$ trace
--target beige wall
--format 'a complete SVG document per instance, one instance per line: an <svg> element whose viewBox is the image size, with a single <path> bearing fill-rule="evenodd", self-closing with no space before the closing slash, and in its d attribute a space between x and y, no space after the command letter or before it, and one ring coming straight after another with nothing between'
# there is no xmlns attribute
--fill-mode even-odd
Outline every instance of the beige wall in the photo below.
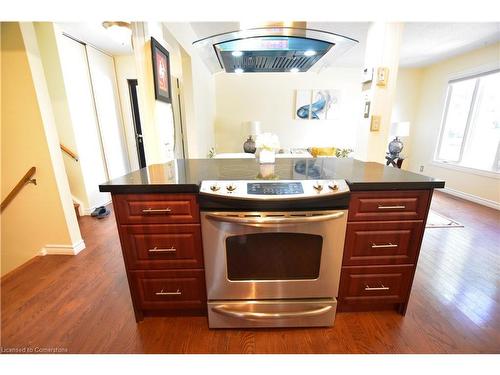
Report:
<svg viewBox="0 0 500 375"><path fill-rule="evenodd" d="M362 108L360 104L361 92L361 70L356 68L330 68L318 73L251 73L245 74L217 73L215 80L216 109L215 146L217 152L243 152L242 147L247 135L242 128L242 123L251 120L261 121L262 131L278 134L282 148L321 146L355 147L356 125L361 116ZM341 93L338 118L330 120L297 120L295 114L296 89L338 89Z"/></svg>
<svg viewBox="0 0 500 375"><path fill-rule="evenodd" d="M147 164L163 163L173 158L173 119L172 104L155 100L150 38L153 37L157 40L171 53L172 47L164 40L162 24L157 22L135 22L132 24L133 34L134 58L135 58L138 84L138 94L139 108L144 139L143 138Z"/></svg>
<svg viewBox="0 0 500 375"><path fill-rule="evenodd" d="M373 22L368 30L364 62L365 68L374 68L374 78L362 95L370 101L370 118L360 117L356 137L356 148L355 157L365 161L371 161L385 163L385 157L387 150L387 140L389 134L392 110L395 100L399 66L399 53L403 30L403 23ZM381 87L376 84L376 72L380 66L388 69L387 85ZM380 116L380 130L371 131L371 122L372 116ZM364 100L359 104L363 105Z"/></svg>
<svg viewBox="0 0 500 375"><path fill-rule="evenodd" d="M68 183L65 179L64 168L48 93L33 26L29 24L23 26L25 40L18 23L1 23L1 90L3 94L1 100L1 164L1 178L2 200L30 167L37 166L36 178L39 185L27 185L1 214L1 271L3 275L35 256L44 248L60 246L69 250L82 241L74 212L71 217L72 206Z"/></svg>
<svg viewBox="0 0 500 375"><path fill-rule="evenodd" d="M76 153L77 146L65 88L56 37L56 30L53 23L43 22L38 22L34 24L36 33L49 93L60 143L67 147ZM63 154L63 160L70 187L71 193L75 199L84 207L88 206L88 203L81 166L81 162L77 162L66 154Z"/></svg>
<svg viewBox="0 0 500 375"><path fill-rule="evenodd" d="M171 37L169 41L175 38L175 42L170 42L175 54L172 60L172 75L176 75L180 79L183 114L185 143L187 150L187 158L203 158L207 157L208 152L215 143L214 124L216 108L215 82L214 77L209 71L192 45L192 41L198 38L188 23L174 22L176 23L165 23L166 30ZM178 102L174 102L174 106L178 106Z"/></svg>
<svg viewBox="0 0 500 375"><path fill-rule="evenodd" d="M411 147L411 137L412 133L417 132L416 125L417 112L421 94L421 85L423 73L423 69L419 68L400 68L398 72L397 85L395 94L394 105L392 110L391 123L409 121L410 123L410 136L401 138L404 144L402 155L406 158L401 168L409 170L413 157ZM390 135L387 140L387 144L394 138Z"/></svg>
<svg viewBox="0 0 500 375"><path fill-rule="evenodd" d="M420 83L420 97L416 104L416 114L414 122L411 126L411 135L410 139L411 155L408 168L415 172L419 172L420 166L424 166L423 174L446 180L446 187L455 190L471 195L498 205L500 201L500 179L445 168L432 163L436 146L438 140L444 106L448 81L457 77L493 69L500 67L500 43L461 55L424 68L419 79ZM398 96L407 95L403 90L398 92ZM408 85L405 91L411 90Z"/></svg>
<svg viewBox="0 0 500 375"><path fill-rule="evenodd" d="M214 125L216 113L216 100L215 83L214 78L205 65L198 56L191 55L193 87L193 97L195 117L195 121L189 124L188 130L188 134L191 138L188 148L189 152L189 157L194 158L206 158L210 149L215 142L215 130Z"/></svg>
<svg viewBox="0 0 500 375"><path fill-rule="evenodd" d="M135 60L133 55L125 55L121 56L113 56L116 70L116 75L123 121L130 163L131 170L135 170L139 169L138 155L136 145L134 124L132 114L128 82L129 79L137 79Z"/></svg>

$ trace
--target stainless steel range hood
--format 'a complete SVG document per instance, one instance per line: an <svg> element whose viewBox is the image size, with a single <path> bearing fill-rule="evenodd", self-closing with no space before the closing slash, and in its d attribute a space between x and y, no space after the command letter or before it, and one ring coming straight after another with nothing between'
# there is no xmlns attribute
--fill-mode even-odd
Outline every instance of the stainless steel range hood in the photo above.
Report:
<svg viewBox="0 0 500 375"><path fill-rule="evenodd" d="M253 28L214 35L194 42L193 46L197 47L202 58L212 73L223 71L230 73L277 72L294 72L319 71L323 68L332 65L335 59L357 44L357 40L330 32L305 28L305 22L303 27L295 27L277 26Z"/></svg>

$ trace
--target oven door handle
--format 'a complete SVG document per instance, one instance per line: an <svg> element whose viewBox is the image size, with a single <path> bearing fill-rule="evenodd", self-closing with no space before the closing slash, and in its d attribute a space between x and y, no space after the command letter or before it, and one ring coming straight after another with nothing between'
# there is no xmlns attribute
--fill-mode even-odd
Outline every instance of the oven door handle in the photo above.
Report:
<svg viewBox="0 0 500 375"><path fill-rule="evenodd" d="M320 222L340 218L344 215L344 211L332 211L330 212L317 214L309 216L285 216L281 217L271 216L243 216L229 215L225 213L214 212L206 213L206 217L216 221L250 225L261 224L292 224L303 223Z"/></svg>
<svg viewBox="0 0 500 375"><path fill-rule="evenodd" d="M233 310L227 305L218 305L211 307L212 311L216 312L223 315L235 318L244 319L274 319L293 318L308 317L320 315L324 314L329 311L334 307L330 305L318 307L312 309L300 311L284 312L278 312L274 313L249 311Z"/></svg>

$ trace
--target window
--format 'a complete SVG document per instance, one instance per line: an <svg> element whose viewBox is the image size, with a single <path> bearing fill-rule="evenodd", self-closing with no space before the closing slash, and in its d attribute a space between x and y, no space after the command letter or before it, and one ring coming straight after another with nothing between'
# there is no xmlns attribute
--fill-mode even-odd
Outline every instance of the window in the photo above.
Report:
<svg viewBox="0 0 500 375"><path fill-rule="evenodd" d="M440 139L436 153L436 159L439 161L471 168L499 173L500 169L500 70L493 71L458 80L449 81Z"/></svg>

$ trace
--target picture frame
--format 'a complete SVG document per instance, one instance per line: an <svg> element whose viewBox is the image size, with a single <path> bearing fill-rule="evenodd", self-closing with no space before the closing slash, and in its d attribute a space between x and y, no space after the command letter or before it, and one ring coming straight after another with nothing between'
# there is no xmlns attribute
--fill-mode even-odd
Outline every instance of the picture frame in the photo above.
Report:
<svg viewBox="0 0 500 375"><path fill-rule="evenodd" d="M294 119L299 120L331 120L338 119L340 106L339 106L341 94L340 90L334 89L297 89L295 97L294 115Z"/></svg>
<svg viewBox="0 0 500 375"><path fill-rule="evenodd" d="M169 53L157 40L151 37L151 48L153 68L153 76L155 95L155 99L168 103L172 102L171 87L170 64Z"/></svg>

